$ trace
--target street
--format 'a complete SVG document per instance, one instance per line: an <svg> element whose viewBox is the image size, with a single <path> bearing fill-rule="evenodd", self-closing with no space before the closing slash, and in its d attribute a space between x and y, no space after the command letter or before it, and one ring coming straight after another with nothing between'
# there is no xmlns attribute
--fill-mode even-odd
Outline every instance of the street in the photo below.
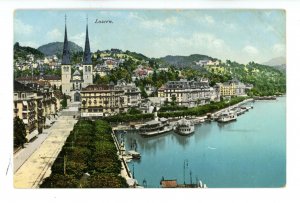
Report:
<svg viewBox="0 0 300 203"><path fill-rule="evenodd" d="M48 177L51 173L51 167L53 163L58 155L68 136L77 121L73 116L75 114L79 111L72 107L61 112L61 115L53 125L48 129L38 136L38 138L31 143L24 145L27 147L17 152L14 156L14 184L15 188L37 188L44 178Z"/></svg>

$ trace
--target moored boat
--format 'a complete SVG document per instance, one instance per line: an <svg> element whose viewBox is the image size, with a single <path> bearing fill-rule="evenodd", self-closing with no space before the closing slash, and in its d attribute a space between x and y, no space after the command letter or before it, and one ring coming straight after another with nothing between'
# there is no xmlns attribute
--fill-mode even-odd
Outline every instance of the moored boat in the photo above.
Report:
<svg viewBox="0 0 300 203"><path fill-rule="evenodd" d="M195 130L194 123L191 121L184 118L180 120L176 123L174 128L175 132L181 135L187 135L192 134Z"/></svg>
<svg viewBox="0 0 300 203"><path fill-rule="evenodd" d="M157 119L147 122L139 128L139 133L144 136L152 136L165 133L171 131L172 129L172 128L169 124L168 119L164 118L157 118Z"/></svg>
<svg viewBox="0 0 300 203"><path fill-rule="evenodd" d="M221 112L223 113L219 116L218 121L219 122L224 123L236 120L237 118L237 114L233 111L224 111L226 112Z"/></svg>
<svg viewBox="0 0 300 203"><path fill-rule="evenodd" d="M131 150L127 152L129 153L128 154L133 157L131 158L133 159L140 159L141 157L140 153L136 152L138 151Z"/></svg>

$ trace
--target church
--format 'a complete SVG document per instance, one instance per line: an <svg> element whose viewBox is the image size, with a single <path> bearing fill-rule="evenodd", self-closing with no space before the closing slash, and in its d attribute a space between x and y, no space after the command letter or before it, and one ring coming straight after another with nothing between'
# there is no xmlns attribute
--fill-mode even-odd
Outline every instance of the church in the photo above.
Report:
<svg viewBox="0 0 300 203"><path fill-rule="evenodd" d="M86 34L85 45L82 64L83 66L83 74L82 76L78 69L72 74L72 68L71 55L69 47L68 39L67 34L67 26L65 21L65 29L63 49L61 65L61 77L62 93L67 95L71 97L71 101L74 102L79 102L81 101L80 94L81 89L86 87L89 85L93 84L93 72L91 56L89 39L88 28L88 23L86 26Z"/></svg>

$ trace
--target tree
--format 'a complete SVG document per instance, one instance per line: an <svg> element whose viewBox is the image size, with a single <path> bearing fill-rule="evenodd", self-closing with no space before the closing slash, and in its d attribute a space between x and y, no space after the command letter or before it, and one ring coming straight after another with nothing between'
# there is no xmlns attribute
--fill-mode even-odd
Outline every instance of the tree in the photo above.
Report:
<svg viewBox="0 0 300 203"><path fill-rule="evenodd" d="M86 102L86 100L83 100L82 103L82 104L85 108Z"/></svg>
<svg viewBox="0 0 300 203"><path fill-rule="evenodd" d="M141 114L143 112L133 107L129 109L128 112L129 114L133 115L137 114Z"/></svg>
<svg viewBox="0 0 300 203"><path fill-rule="evenodd" d="M98 82L100 79L100 75L97 73L93 79L93 83L95 84L99 84L99 82Z"/></svg>
<svg viewBox="0 0 300 203"><path fill-rule="evenodd" d="M152 76L152 81L155 86L156 86L157 82L157 74L155 69Z"/></svg>
<svg viewBox="0 0 300 203"><path fill-rule="evenodd" d="M18 116L14 118L14 147L19 147L20 145L23 149L24 148L24 144L27 142L26 135L26 131L24 122L18 117Z"/></svg>
<svg viewBox="0 0 300 203"><path fill-rule="evenodd" d="M148 98L148 96L145 90L144 86L141 86L140 88L141 92L141 96L144 98Z"/></svg>
<svg viewBox="0 0 300 203"><path fill-rule="evenodd" d="M172 95L171 100L172 100L171 105L174 106L175 106L176 102L176 96L174 95Z"/></svg>
<svg viewBox="0 0 300 203"><path fill-rule="evenodd" d="M67 98L65 94L63 96L63 101L62 99L61 103L63 109L67 107Z"/></svg>

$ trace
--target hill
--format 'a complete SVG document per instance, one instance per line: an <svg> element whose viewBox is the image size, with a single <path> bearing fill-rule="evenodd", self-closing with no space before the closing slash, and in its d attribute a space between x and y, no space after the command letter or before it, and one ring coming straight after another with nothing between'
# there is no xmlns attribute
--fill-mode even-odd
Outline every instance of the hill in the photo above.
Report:
<svg viewBox="0 0 300 203"><path fill-rule="evenodd" d="M62 54L63 48L63 42L53 42L42 46L38 47L38 50L44 54L46 56L50 56L55 55L60 58ZM83 50L82 47L81 47L73 42L69 41L69 46L71 54L72 54L84 51Z"/></svg>
<svg viewBox="0 0 300 203"><path fill-rule="evenodd" d="M278 65L286 64L286 58L284 57L275 57L277 58L273 58L268 61L263 63L264 65L273 66L280 66Z"/></svg>
<svg viewBox="0 0 300 203"><path fill-rule="evenodd" d="M268 61L263 63L265 65L271 66L272 67L283 72L285 72L286 68L286 58L284 57L275 57L277 58L273 58Z"/></svg>
<svg viewBox="0 0 300 203"><path fill-rule="evenodd" d="M185 56L173 56L169 55L161 58L159 60L170 65L174 65L173 66L182 68L187 67L199 67L199 65L196 65L196 61L197 62L200 60L214 60L212 61L218 60L209 56L197 54L191 54L193 55Z"/></svg>
<svg viewBox="0 0 300 203"><path fill-rule="evenodd" d="M14 45L14 59L18 59L20 58L24 60L26 60L26 56L31 54L34 55L35 58L40 59L44 57L44 54L38 50L34 48L30 47L25 47L27 46L22 47L17 41Z"/></svg>

